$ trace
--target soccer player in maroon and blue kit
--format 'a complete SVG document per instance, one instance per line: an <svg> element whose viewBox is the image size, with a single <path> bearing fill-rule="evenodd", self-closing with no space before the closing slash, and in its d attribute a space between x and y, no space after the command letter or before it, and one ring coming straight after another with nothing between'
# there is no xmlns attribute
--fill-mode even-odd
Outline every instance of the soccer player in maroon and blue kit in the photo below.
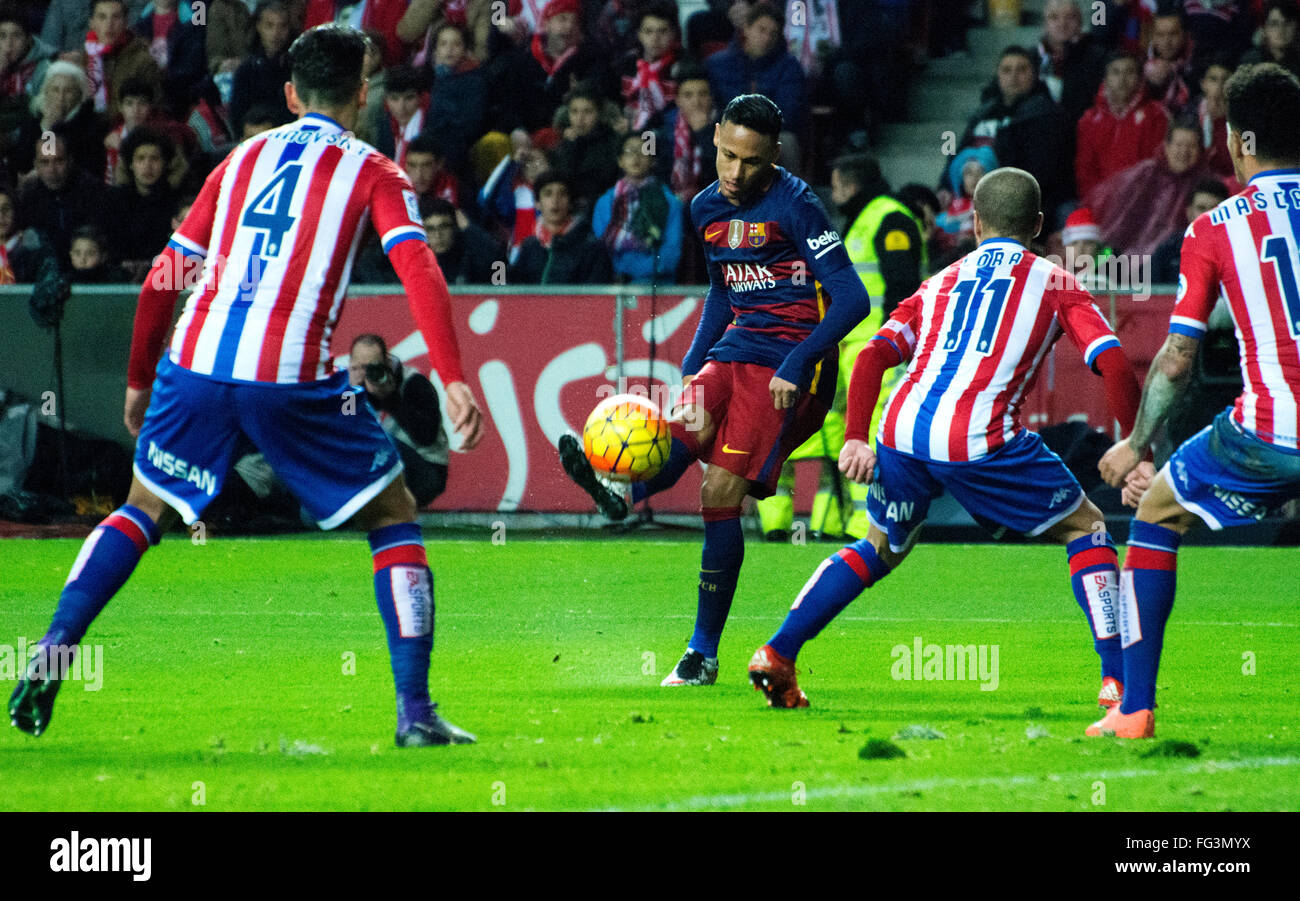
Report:
<svg viewBox="0 0 1300 901"><path fill-rule="evenodd" d="M766 498L774 492L781 468L790 453L819 429L836 393L837 345L870 311L870 299L822 205L808 185L779 166L781 113L764 95L747 94L728 103L715 130L718 180L694 197L690 212L694 231L703 243L711 282L695 337L681 367L686 386L671 421L672 441L668 462L653 479L632 486L633 503L673 485L696 459L706 462L700 505L705 527L695 628L686 651L662 685L707 685L716 682L718 644L736 589L745 550L740 515L744 497ZM559 444L565 470L615 519L627 515L625 502L596 480L576 438L565 436Z"/></svg>
<svg viewBox="0 0 1300 901"><path fill-rule="evenodd" d="M1174 603L1178 548L1182 537L1199 519L1215 530L1254 523L1300 495L1300 81L1282 67L1269 63L1242 67L1225 84L1229 150L1237 180L1247 188L1197 218L1186 231L1181 250L1179 289L1165 344L1151 364L1132 434L1103 455L1098 468L1107 482L1140 499L1130 532L1121 583L1121 619L1125 690L1123 702L1085 730L1087 735L1153 738L1156 681L1165 628ZM1243 394L1208 427L1181 444L1158 474L1142 460L1160 423L1187 389L1210 315L1220 299L1228 305L1240 347Z"/></svg>
<svg viewBox="0 0 1300 901"><path fill-rule="evenodd" d="M350 523L368 532L379 611L385 625L397 694L397 746L404 747L473 742L475 737L438 716L427 692L434 614L432 576L399 454L358 386L350 386L347 371L331 372L329 340L339 316L361 232L371 221L408 294L410 307L447 390L447 410L467 449L478 444L482 417L462 372L444 279L428 246L411 183L397 165L350 134L368 94L362 71L366 43L359 31L327 24L300 35L290 49L292 82L285 86L287 104L302 118L242 143L216 168L145 282L136 315L124 416L127 429L138 438L129 500L93 530L74 563L50 625L9 702L12 725L38 736L48 727L67 656L177 513L192 525L219 490L241 435L251 440L323 529ZM186 272L201 271L175 329L168 353L158 360Z"/></svg>

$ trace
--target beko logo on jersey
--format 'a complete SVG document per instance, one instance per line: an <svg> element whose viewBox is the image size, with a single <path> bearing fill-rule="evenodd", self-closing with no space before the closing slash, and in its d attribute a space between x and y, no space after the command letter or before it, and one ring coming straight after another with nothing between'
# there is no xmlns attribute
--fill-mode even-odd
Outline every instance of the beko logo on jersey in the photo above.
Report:
<svg viewBox="0 0 1300 901"><path fill-rule="evenodd" d="M150 441L147 456L149 462L160 471L179 480L191 483L210 496L215 496L217 489L217 481L210 471L190 464L186 461L158 447L155 442Z"/></svg>
<svg viewBox="0 0 1300 901"><path fill-rule="evenodd" d="M741 264L723 264L724 276L727 287L731 290L738 292L744 292L765 289L771 289L776 287L776 278L769 268L761 265Z"/></svg>
<svg viewBox="0 0 1300 901"><path fill-rule="evenodd" d="M827 230L818 237L805 239L809 250L815 252L815 258L819 258L834 247L841 245L841 239L837 232L833 230Z"/></svg>

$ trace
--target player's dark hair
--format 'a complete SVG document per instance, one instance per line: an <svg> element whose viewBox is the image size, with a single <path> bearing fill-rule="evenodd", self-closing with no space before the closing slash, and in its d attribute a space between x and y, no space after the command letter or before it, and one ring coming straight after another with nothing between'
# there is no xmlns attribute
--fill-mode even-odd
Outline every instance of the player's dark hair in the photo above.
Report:
<svg viewBox="0 0 1300 901"><path fill-rule="evenodd" d="M386 95L400 94L410 92L420 92L429 88L427 74L422 73L412 65L404 63L393 66L385 72L384 89Z"/></svg>
<svg viewBox="0 0 1300 901"><path fill-rule="evenodd" d="M992 171L983 176L977 184L973 198L973 207L986 231L1003 236L1029 239L1033 237L1041 205L1041 189L1033 175L1023 169L1004 167Z"/></svg>
<svg viewBox="0 0 1300 901"><path fill-rule="evenodd" d="M774 142L778 142L783 125L783 117L780 109L772 100L761 94L754 93L738 95L726 105L720 118L721 123L729 123L747 128L769 138Z"/></svg>
<svg viewBox="0 0 1300 901"><path fill-rule="evenodd" d="M548 170L537 177L533 185L533 192L535 197L539 197L545 188L556 183L563 186L572 200L574 193L572 185L567 176L557 170Z"/></svg>
<svg viewBox="0 0 1300 901"><path fill-rule="evenodd" d="M443 197L434 196L420 199L419 210L422 220L434 216L444 216L455 219L456 207Z"/></svg>
<svg viewBox="0 0 1300 901"><path fill-rule="evenodd" d="M777 23L778 30L783 29L785 22L783 13L773 4L762 0L751 7L745 18L745 26L750 26L762 18L771 18Z"/></svg>
<svg viewBox="0 0 1300 901"><path fill-rule="evenodd" d="M407 155L414 153L429 154L439 159L445 159L446 153L444 145L442 141L430 134L420 134L409 142L407 149Z"/></svg>
<svg viewBox="0 0 1300 901"><path fill-rule="evenodd" d="M1253 135L1253 154L1260 159L1282 163L1300 163L1300 81L1286 69L1274 63L1241 66L1224 84L1228 123L1232 130L1244 139Z"/></svg>
<svg viewBox="0 0 1300 901"><path fill-rule="evenodd" d="M309 105L322 105L328 107L342 107L355 100L360 89L365 52L365 40L359 31L333 23L329 23L312 28L300 35L288 49L292 81L302 102Z"/></svg>
<svg viewBox="0 0 1300 901"><path fill-rule="evenodd" d="M1205 176L1197 181L1189 197L1191 197L1198 193L1208 193L1215 197L1221 202L1230 196L1228 189L1222 181L1216 178L1209 176Z"/></svg>

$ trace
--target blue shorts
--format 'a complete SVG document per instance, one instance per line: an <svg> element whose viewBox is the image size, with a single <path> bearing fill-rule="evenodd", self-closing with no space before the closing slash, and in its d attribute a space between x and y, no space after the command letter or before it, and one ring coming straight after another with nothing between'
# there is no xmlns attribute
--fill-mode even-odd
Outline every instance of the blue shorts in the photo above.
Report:
<svg viewBox="0 0 1300 901"><path fill-rule="evenodd" d="M350 386L346 372L339 372L324 380L296 385L220 381L196 374L163 358L158 367L151 400L136 446L134 472L141 483L180 513L187 524L193 524L220 490L243 435L263 453L273 470L325 530L343 524L401 474L403 467L397 450L359 387Z"/></svg>
<svg viewBox="0 0 1300 901"><path fill-rule="evenodd" d="M878 444L877 465L868 493L867 512L870 522L888 535L891 550L900 554L912 545L927 517L930 502L946 489L978 523L999 537L1008 531L1035 537L1074 512L1084 500L1083 490L1060 458L1046 447L1037 434L1024 429L1005 445L982 459L964 462L944 462L924 460Z"/></svg>
<svg viewBox="0 0 1300 901"><path fill-rule="evenodd" d="M1217 415L1213 423L1182 444L1171 457L1163 471L1180 505L1198 516L1212 529L1256 523L1294 497L1300 497L1300 452L1275 447L1246 432L1233 420L1231 408Z"/></svg>

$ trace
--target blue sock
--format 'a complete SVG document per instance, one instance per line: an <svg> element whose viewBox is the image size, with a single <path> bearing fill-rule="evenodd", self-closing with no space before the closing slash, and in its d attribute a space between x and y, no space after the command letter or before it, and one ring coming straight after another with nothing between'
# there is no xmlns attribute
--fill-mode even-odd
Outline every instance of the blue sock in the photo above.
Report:
<svg viewBox="0 0 1300 901"><path fill-rule="evenodd" d="M709 658L717 656L720 638L733 600L744 555L744 541L739 508L703 508L705 536L703 546L696 623L689 647Z"/></svg>
<svg viewBox="0 0 1300 901"><path fill-rule="evenodd" d="M1101 660L1101 673L1103 678L1108 677L1123 681L1123 655L1119 633L1120 598L1117 551L1109 533L1101 533L1105 543L1097 544L1093 534L1072 540L1066 547L1071 574L1071 584L1077 602L1086 616L1094 638L1094 647Z"/></svg>
<svg viewBox="0 0 1300 901"><path fill-rule="evenodd" d="M50 645L76 645L80 643L91 623L109 601L126 582L146 550L160 541L158 526L144 512L130 505L124 505L103 520L85 541L65 583L51 625L40 643Z"/></svg>
<svg viewBox="0 0 1300 901"><path fill-rule="evenodd" d="M631 490L633 503L639 503L649 496L672 487L699 456L690 450L685 442L675 436L671 442L669 456L660 471L652 478L643 482L632 483Z"/></svg>
<svg viewBox="0 0 1300 901"><path fill-rule="evenodd" d="M412 722L427 718L431 709L428 691L428 673L433 642L434 620L433 579L428 565L420 528L416 523L402 523L375 529L368 536L374 564L374 584L379 612L384 622L397 695L399 731Z"/></svg>
<svg viewBox="0 0 1300 901"><path fill-rule="evenodd" d="M1180 533L1162 526L1134 520L1131 525L1121 587L1124 687L1121 714L1154 708L1156 680L1165 627L1171 612L1175 596L1177 552L1181 539Z"/></svg>
<svg viewBox="0 0 1300 901"><path fill-rule="evenodd" d="M866 588L884 578L891 570L865 538L844 548L824 561L801 590L780 628L768 643L781 657L793 661L804 644L815 636Z"/></svg>

